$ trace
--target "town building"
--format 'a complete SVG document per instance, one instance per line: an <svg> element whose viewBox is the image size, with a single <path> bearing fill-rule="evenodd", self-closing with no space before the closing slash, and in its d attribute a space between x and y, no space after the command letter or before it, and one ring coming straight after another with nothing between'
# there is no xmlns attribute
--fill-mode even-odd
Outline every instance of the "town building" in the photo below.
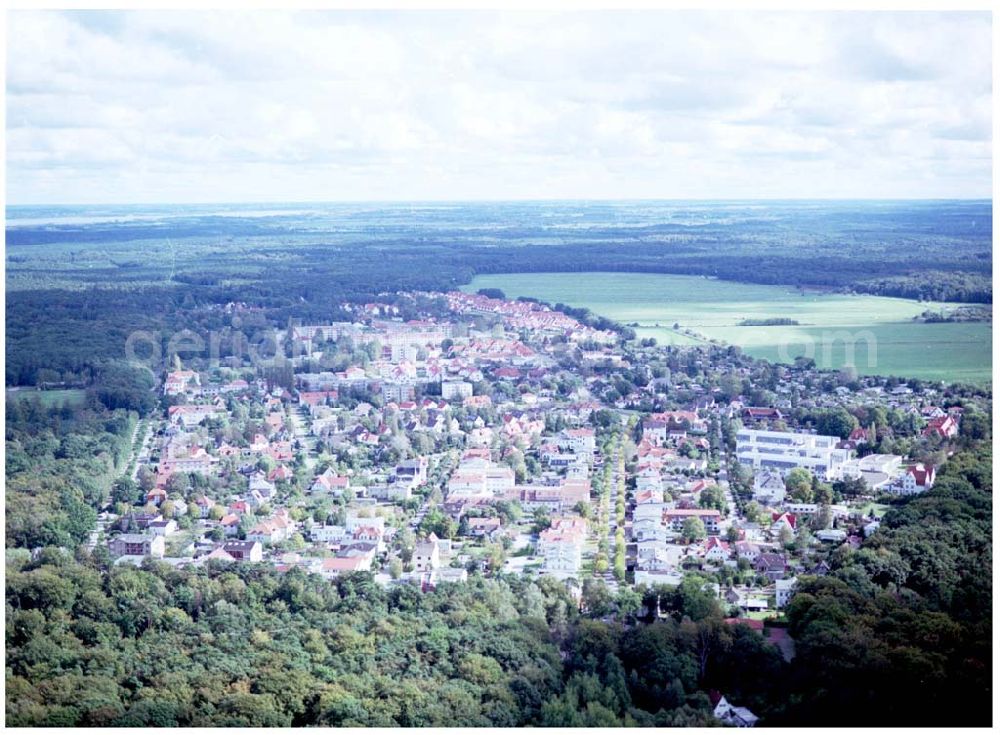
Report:
<svg viewBox="0 0 1000 735"><path fill-rule="evenodd" d="M840 466L850 459L850 450L838 448L839 437L834 436L775 431L744 429L738 432L736 454L741 464L755 468L774 468L783 474L794 468L805 468L824 480L835 479Z"/></svg>

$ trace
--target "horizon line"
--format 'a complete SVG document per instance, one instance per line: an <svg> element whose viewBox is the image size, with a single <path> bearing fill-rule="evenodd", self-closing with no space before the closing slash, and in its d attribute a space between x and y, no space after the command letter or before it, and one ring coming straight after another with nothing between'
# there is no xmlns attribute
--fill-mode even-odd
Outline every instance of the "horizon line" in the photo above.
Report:
<svg viewBox="0 0 1000 735"><path fill-rule="evenodd" d="M446 199L326 199L304 200L241 200L155 201L130 202L114 201L90 202L49 202L5 203L5 208L29 207L63 207L108 206L128 207L145 206L278 205L385 204L520 204L543 203L638 203L661 202L704 202L721 203L744 202L948 202L992 202L992 197L926 197L729 197L707 198L656 197L648 198L534 198L512 199L506 198L486 199Z"/></svg>

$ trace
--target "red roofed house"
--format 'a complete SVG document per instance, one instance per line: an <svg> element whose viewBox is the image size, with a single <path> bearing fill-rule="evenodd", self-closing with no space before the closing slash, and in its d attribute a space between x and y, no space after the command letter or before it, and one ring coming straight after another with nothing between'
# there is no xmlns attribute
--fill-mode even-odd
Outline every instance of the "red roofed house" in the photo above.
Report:
<svg viewBox="0 0 1000 735"><path fill-rule="evenodd" d="M708 560L718 563L722 563L730 557L731 551L729 544L725 541L721 541L718 537L710 537L704 542L703 551L704 557Z"/></svg>
<svg viewBox="0 0 1000 735"><path fill-rule="evenodd" d="M349 479L345 476L340 476L331 468L329 468L316 478L310 488L310 492L315 493L331 493L338 496L342 494L349 486Z"/></svg>
<svg viewBox="0 0 1000 735"><path fill-rule="evenodd" d="M867 444L868 438L867 430L861 427L858 427L853 430L847 440L857 445Z"/></svg>
<svg viewBox="0 0 1000 735"><path fill-rule="evenodd" d="M304 392L299 392L299 400L300 404L304 404L310 406L324 405L328 399L336 400L339 393L335 390L328 390L326 391Z"/></svg>
<svg viewBox="0 0 1000 735"><path fill-rule="evenodd" d="M280 465L270 472L267 477L268 481L273 482L280 480L288 481L294 477L294 473L291 469L284 465Z"/></svg>
<svg viewBox="0 0 1000 735"><path fill-rule="evenodd" d="M958 432L958 423L954 416L949 415L942 417L934 418L929 421L927 427L923 430L922 435L926 437L937 435L943 439L947 439L955 436Z"/></svg>
<svg viewBox="0 0 1000 735"><path fill-rule="evenodd" d="M935 477L935 468L931 465L925 465L918 462L915 466L909 467L903 475L897 487L897 494L904 495L911 495L923 492L930 489L933 485Z"/></svg>
<svg viewBox="0 0 1000 735"><path fill-rule="evenodd" d="M161 487L155 487L146 494L146 499L147 503L152 503L158 507L165 501L167 500L167 493L165 489Z"/></svg>
<svg viewBox="0 0 1000 735"><path fill-rule="evenodd" d="M773 408L746 407L743 411L742 418L744 422L767 421L775 420L779 421L783 419L783 415L779 409Z"/></svg>
<svg viewBox="0 0 1000 735"><path fill-rule="evenodd" d="M239 530L240 518L238 515L232 513L222 516L219 522L220 527L222 528L226 536L231 537L238 535Z"/></svg>
<svg viewBox="0 0 1000 735"><path fill-rule="evenodd" d="M785 512L783 513L772 513L772 521L771 532L776 536L780 534L782 527L786 527L794 534L796 530L796 515Z"/></svg>
<svg viewBox="0 0 1000 735"><path fill-rule="evenodd" d="M481 395L479 396L472 396L468 397L463 400L463 406L467 408L482 408L492 406L492 401L490 397L486 395Z"/></svg>
<svg viewBox="0 0 1000 735"><path fill-rule="evenodd" d="M278 462L292 460L294 455L291 447L291 443L287 441L279 441L281 442L276 442L269 446L267 453L271 458Z"/></svg>
<svg viewBox="0 0 1000 735"><path fill-rule="evenodd" d="M168 395L178 395L185 392L189 386L200 386L200 378L196 372L184 370L169 372L164 382L164 393Z"/></svg>

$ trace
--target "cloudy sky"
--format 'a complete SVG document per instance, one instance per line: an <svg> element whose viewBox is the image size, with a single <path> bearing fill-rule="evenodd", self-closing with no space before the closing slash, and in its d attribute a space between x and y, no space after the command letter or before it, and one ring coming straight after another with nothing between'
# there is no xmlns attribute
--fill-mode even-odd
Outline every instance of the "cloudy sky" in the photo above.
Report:
<svg viewBox="0 0 1000 735"><path fill-rule="evenodd" d="M628 13L340 12L335 13L21 12L8 14L7 139L7 203L192 202L570 198L991 197L991 28L989 14L856 13L818 14L645 11Z"/></svg>

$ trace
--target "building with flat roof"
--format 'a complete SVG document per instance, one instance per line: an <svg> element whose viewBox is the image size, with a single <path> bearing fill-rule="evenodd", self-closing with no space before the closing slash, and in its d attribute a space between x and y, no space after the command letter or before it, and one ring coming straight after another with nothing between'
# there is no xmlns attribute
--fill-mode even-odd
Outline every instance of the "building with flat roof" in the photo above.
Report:
<svg viewBox="0 0 1000 735"><path fill-rule="evenodd" d="M755 468L772 468L784 474L795 468L804 468L823 479L836 479L839 475L839 468L851 458L851 450L838 448L840 437L803 433L742 429L737 434L736 455L741 464Z"/></svg>

